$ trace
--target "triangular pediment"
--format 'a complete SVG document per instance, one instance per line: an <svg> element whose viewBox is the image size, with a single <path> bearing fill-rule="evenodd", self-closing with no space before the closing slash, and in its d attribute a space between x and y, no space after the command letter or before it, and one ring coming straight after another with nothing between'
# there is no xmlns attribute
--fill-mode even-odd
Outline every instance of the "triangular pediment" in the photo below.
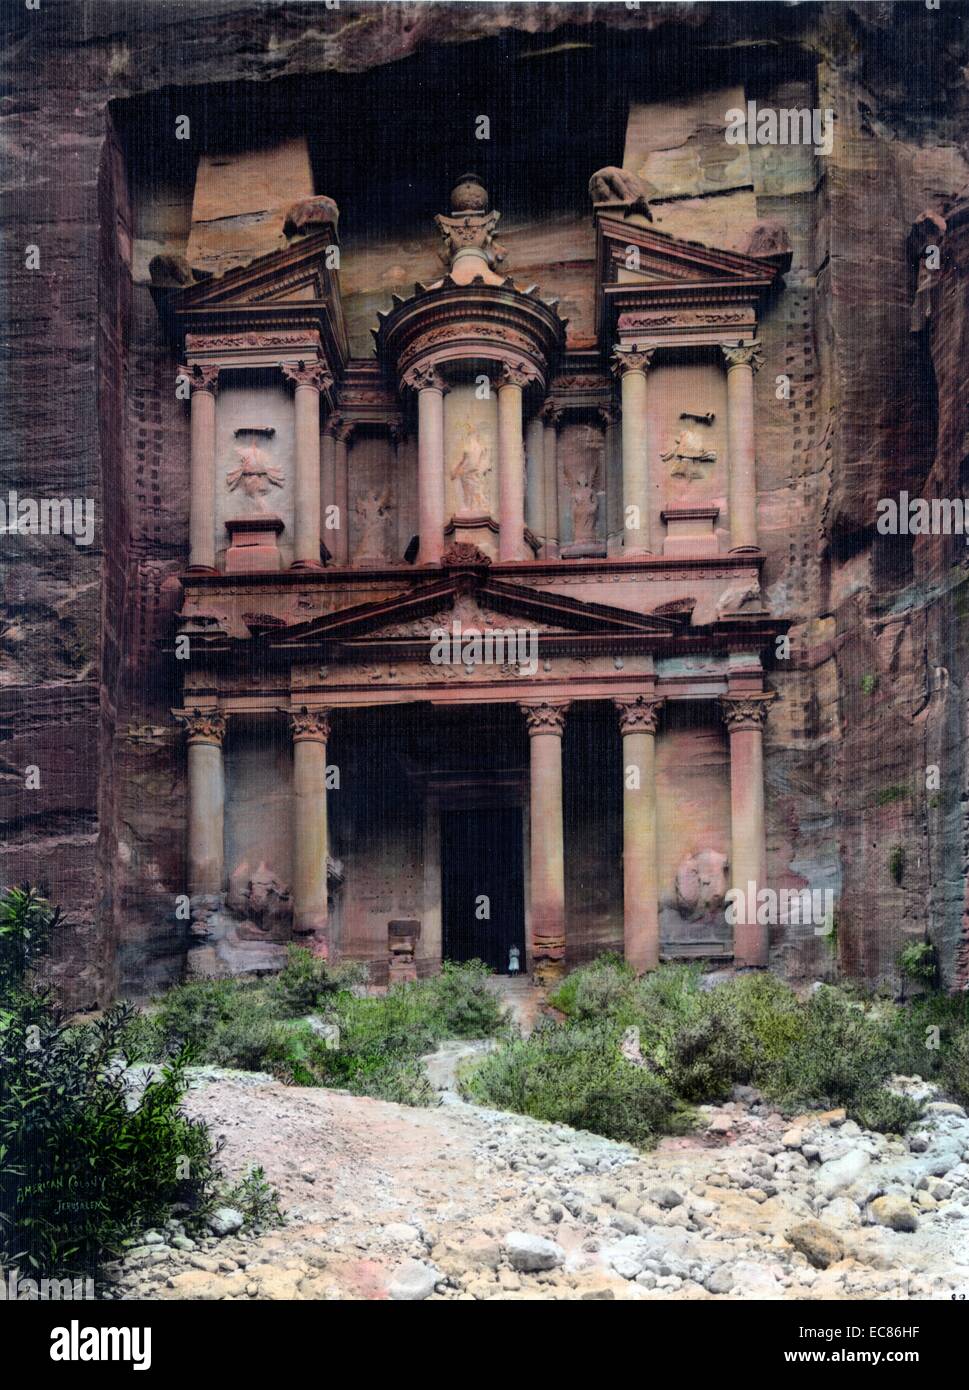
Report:
<svg viewBox="0 0 969 1390"><path fill-rule="evenodd" d="M744 286L755 289L769 285L775 277L775 267L765 260L679 238L646 226L640 226L621 220L599 219L600 280L609 284L707 284Z"/></svg>
<svg viewBox="0 0 969 1390"><path fill-rule="evenodd" d="M526 627L551 640L578 637L664 637L688 625L689 615L643 614L599 604L590 604L544 589L490 578L470 587L458 576L449 576L377 602L353 606L283 629L274 628L267 633L274 651L312 647L319 643L353 648L386 644L403 645L433 641L434 631L449 630L454 622L460 623L462 631L483 632Z"/></svg>
<svg viewBox="0 0 969 1390"><path fill-rule="evenodd" d="M290 329L304 333L315 330L323 343L326 360L331 369L347 361L348 349L337 270L328 263L337 240L331 226L323 229L221 274L178 289L154 292L160 314L180 338L186 333L269 332Z"/></svg>

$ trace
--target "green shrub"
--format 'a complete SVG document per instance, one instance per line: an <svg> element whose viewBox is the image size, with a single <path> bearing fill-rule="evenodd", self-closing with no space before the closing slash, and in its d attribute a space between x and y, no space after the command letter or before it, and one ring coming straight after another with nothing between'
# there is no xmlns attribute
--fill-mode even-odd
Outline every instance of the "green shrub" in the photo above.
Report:
<svg viewBox="0 0 969 1390"><path fill-rule="evenodd" d="M855 1100L870 1093L885 1079L891 1068L891 1050L885 1030L872 1020L862 1007L849 1001L835 988L822 986L811 997L804 1009L804 1028L767 1079L767 1088L779 1100L794 1106L839 1105L851 1107Z"/></svg>
<svg viewBox="0 0 969 1390"><path fill-rule="evenodd" d="M943 1052L942 1076L946 1087L957 1100L964 1104L969 1104L969 1026L965 1026L954 1036L953 1040Z"/></svg>
<svg viewBox="0 0 969 1390"><path fill-rule="evenodd" d="M290 945L287 949L287 962L284 968L271 982L269 991L277 1016L288 1018L308 1015L321 1009L338 993L364 981L366 977L366 968L355 963L335 965L314 955L307 948Z"/></svg>
<svg viewBox="0 0 969 1390"><path fill-rule="evenodd" d="M712 1103L727 1099L733 1084L748 1081L753 1071L755 1051L751 1036L743 1030L738 1015L731 1010L729 998L718 998L716 990L706 997L697 1017L681 1026L674 1035L667 1051L666 1075L673 1091L686 1101Z"/></svg>
<svg viewBox="0 0 969 1390"><path fill-rule="evenodd" d="M279 1204L279 1194L267 1180L262 1166L253 1166L239 1182L220 1193L220 1200L244 1213L246 1228L254 1226L266 1227L282 1225L284 1220Z"/></svg>
<svg viewBox="0 0 969 1390"><path fill-rule="evenodd" d="M588 965L572 971L549 997L548 1002L572 1021L577 1023L611 1021L618 1027L627 1027L635 1022L636 1014L634 1003L635 971L621 958L608 952Z"/></svg>
<svg viewBox="0 0 969 1390"><path fill-rule="evenodd" d="M922 1111L922 1106L908 1097L896 1094L884 1088L878 1088L862 1094L854 1100L850 1108L850 1117L864 1128L886 1133L903 1134L908 1127L918 1119Z"/></svg>
<svg viewBox="0 0 969 1390"><path fill-rule="evenodd" d="M663 1133L682 1131L690 1123L686 1112L662 1078L648 1068L631 1064L620 1055L614 1030L600 1027L540 1025L527 1040L515 1040L484 1059L461 1083L465 1096L479 1103L586 1130L647 1148Z"/></svg>
<svg viewBox="0 0 969 1390"><path fill-rule="evenodd" d="M903 975L917 983L929 986L935 986L938 979L938 957L934 946L926 941L914 941L904 947L898 958L899 967Z"/></svg>
<svg viewBox="0 0 969 1390"><path fill-rule="evenodd" d="M49 954L51 936L62 921L60 910L52 907L29 886L5 889L0 902L0 995L22 986L41 959Z"/></svg>
<svg viewBox="0 0 969 1390"><path fill-rule="evenodd" d="M444 963L441 973L411 988L426 1001L425 1005L436 1037L475 1039L497 1036L508 1028L508 1014L498 995L488 986L491 971L478 960L462 964Z"/></svg>
<svg viewBox="0 0 969 1390"><path fill-rule="evenodd" d="M743 1033L749 1037L754 1051L752 1079L758 1082L785 1056L804 1031L804 1008L793 990L775 976L765 972L747 972L717 987L713 996L721 996L735 1015Z"/></svg>

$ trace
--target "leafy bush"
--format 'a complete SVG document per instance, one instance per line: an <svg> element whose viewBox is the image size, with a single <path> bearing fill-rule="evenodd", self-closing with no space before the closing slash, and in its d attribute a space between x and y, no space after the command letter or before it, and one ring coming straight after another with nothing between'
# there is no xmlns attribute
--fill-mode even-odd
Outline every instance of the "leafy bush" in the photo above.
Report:
<svg viewBox="0 0 969 1390"><path fill-rule="evenodd" d="M791 1105L810 1105L823 1104L852 1106L855 1100L877 1088L890 1072L891 1052L885 1032L868 1016L862 1007L847 1000L837 989L823 985L811 997L804 1009L804 1029L773 1071L768 1088L776 1098Z"/></svg>
<svg viewBox="0 0 969 1390"><path fill-rule="evenodd" d="M922 1105L906 1096L899 1095L884 1088L877 1088L856 1098L852 1106L852 1118L864 1128L887 1133L901 1134L920 1117Z"/></svg>
<svg viewBox="0 0 969 1390"><path fill-rule="evenodd" d="M605 954L586 966L571 972L548 999L550 1004L574 1022L597 1022L608 1019L621 1027L631 1026L636 1020L634 998L636 977L633 969L622 958L610 953Z"/></svg>
<svg viewBox="0 0 969 1390"><path fill-rule="evenodd" d="M461 1083L465 1096L479 1103L582 1129L647 1148L663 1133L682 1131L688 1124L688 1115L663 1080L646 1066L635 1066L621 1057L612 1028L578 1026L566 1027L540 1025L527 1040L514 1041L484 1059Z"/></svg>
<svg viewBox="0 0 969 1390"><path fill-rule="evenodd" d="M942 1073L946 1087L962 1104L969 1104L969 1027L964 1027L953 1039L949 1046L945 1049Z"/></svg>
<svg viewBox="0 0 969 1390"><path fill-rule="evenodd" d="M215 1150L204 1125L187 1119L178 1110L184 1087L184 1057L175 1057L139 1096L132 1096L116 1056L132 1010L117 1004L94 1023L70 1027L55 1007L51 991L33 986L28 971L49 949L50 930L60 921L59 914L28 888L8 891L1 901L3 972L0 990L0 1257L4 1263L43 1272L69 1273L93 1268L103 1251L116 1251L130 1231L166 1218L176 1202L190 1211L203 1209L215 1189Z"/></svg>
<svg viewBox="0 0 969 1390"><path fill-rule="evenodd" d="M753 1071L755 1054L752 1038L743 1029L727 998L718 998L716 991L707 996L698 1017L678 1028L669 1047L665 1071L673 1091L687 1101L711 1103L726 1099L735 1083L748 1081Z"/></svg>
<svg viewBox="0 0 969 1390"><path fill-rule="evenodd" d="M440 974L410 988L426 1000L426 1008L436 1037L475 1039L497 1036L507 1029L507 1011L499 997L488 985L491 971L478 960L462 964L444 963Z"/></svg>
<svg viewBox="0 0 969 1390"><path fill-rule="evenodd" d="M318 1011L338 993L364 981L366 977L366 968L356 964L341 964L336 966L314 955L306 948L290 945L287 950L287 964L272 981L269 991L279 1016L284 1017L304 1016Z"/></svg>
<svg viewBox="0 0 969 1390"><path fill-rule="evenodd" d="M898 960L900 970L906 977L918 983L933 986L938 982L938 957L934 946L926 941L911 942L900 952Z"/></svg>

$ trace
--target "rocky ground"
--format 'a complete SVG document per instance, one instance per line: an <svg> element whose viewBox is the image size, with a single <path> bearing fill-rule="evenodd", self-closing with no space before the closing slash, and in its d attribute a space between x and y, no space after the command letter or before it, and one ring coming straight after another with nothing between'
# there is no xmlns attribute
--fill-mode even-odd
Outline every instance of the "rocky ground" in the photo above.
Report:
<svg viewBox="0 0 969 1390"><path fill-rule="evenodd" d="M839 1110L784 1120L747 1087L722 1107L701 1107L701 1129L647 1154L591 1135L461 1103L451 1089L454 1057L447 1055L435 1065L442 1104L425 1111L325 1090L287 1087L251 1073L202 1072L185 1105L225 1139L224 1163L233 1178L259 1163L280 1194L286 1225L250 1235L238 1230L239 1213L221 1211L212 1237L193 1241L176 1227L152 1232L113 1269L104 1297L164 1299L694 1299L751 1297L781 1299L929 1299L969 1293L969 1120L961 1107L936 1099L933 1088L903 1077L897 1084L928 1099L924 1119L903 1141L863 1131Z"/></svg>

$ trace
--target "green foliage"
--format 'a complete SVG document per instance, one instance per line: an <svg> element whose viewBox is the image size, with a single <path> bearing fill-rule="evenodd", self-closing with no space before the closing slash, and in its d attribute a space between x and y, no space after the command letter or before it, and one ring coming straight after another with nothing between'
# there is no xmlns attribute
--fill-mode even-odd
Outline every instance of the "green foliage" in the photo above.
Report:
<svg viewBox="0 0 969 1390"><path fill-rule="evenodd" d="M781 1059L770 1078L768 1089L778 1099L793 1107L823 1104L852 1106L855 1100L879 1085L889 1073L891 1056L888 1040L883 1030L869 1018L863 1007L850 1001L837 989L822 985L804 1005L803 1030Z"/></svg>
<svg viewBox="0 0 969 1390"><path fill-rule="evenodd" d="M480 1103L593 1132L648 1148L663 1133L680 1132L689 1125L689 1115L662 1078L647 1067L632 1065L619 1054L613 1029L580 1025L561 1027L554 1025L539 1026L527 1040L515 1040L486 1058L463 1082L465 1096Z"/></svg>
<svg viewBox="0 0 969 1390"><path fill-rule="evenodd" d="M867 695L874 693L878 685L878 675L869 673L862 676L860 684L862 692Z"/></svg>
<svg viewBox="0 0 969 1390"><path fill-rule="evenodd" d="M478 1039L497 1036L507 1029L507 1012L499 997L489 986L490 970L479 960L463 964L444 963L440 974L411 988L424 994L435 1037L439 1039L450 1038Z"/></svg>
<svg viewBox="0 0 969 1390"><path fill-rule="evenodd" d="M336 966L314 955L306 948L290 945L287 949L287 963L268 988L278 1016L288 1018L306 1015L320 1010L338 993L364 981L366 977L366 968L356 964L343 964Z"/></svg>
<svg viewBox="0 0 969 1390"><path fill-rule="evenodd" d="M946 1087L959 1102L969 1105L969 1026L965 1026L954 1038L949 1046L943 1053L942 1074Z"/></svg>
<svg viewBox="0 0 969 1390"><path fill-rule="evenodd" d="M732 1085L750 1080L755 1058L753 1041L741 1026L740 1019L727 997L718 997L715 991L706 996L698 1016L678 1029L670 1045L666 1072L672 1089L686 1101L701 1103L714 1103L728 1098Z"/></svg>
<svg viewBox="0 0 969 1390"><path fill-rule="evenodd" d="M909 789L906 785L894 784L880 789L876 794L876 804L880 806L891 804L896 801L904 799L909 796Z"/></svg>
<svg viewBox="0 0 969 1390"><path fill-rule="evenodd" d="M0 993L5 993L24 984L40 960L49 953L51 936L62 920L60 910L53 908L29 886L7 889L0 900Z"/></svg>
<svg viewBox="0 0 969 1390"><path fill-rule="evenodd" d="M934 946L926 941L913 941L903 948L898 957L899 968L906 977L920 984L934 985L938 977L938 957Z"/></svg>
<svg viewBox="0 0 969 1390"><path fill-rule="evenodd" d="M894 883L899 886L903 883L905 868L905 849L900 845L895 845L891 850L889 855L888 864L890 875Z"/></svg>
<svg viewBox="0 0 969 1390"><path fill-rule="evenodd" d="M582 969L572 971L549 997L548 1002L574 1022L596 1022L608 1015L617 1025L630 1025L636 1021L636 1010L634 1005L635 971L620 957L609 952Z"/></svg>
<svg viewBox="0 0 969 1390"><path fill-rule="evenodd" d="M258 1226L262 1228L283 1225L283 1216L279 1206L278 1193L267 1180L262 1166L252 1166L240 1181L220 1194L220 1201L236 1208L244 1214L246 1227Z"/></svg>
<svg viewBox="0 0 969 1390"><path fill-rule="evenodd" d="M904 1134L905 1130L919 1118L923 1106L908 1097L896 1094L884 1088L878 1088L861 1094L854 1102L852 1108L852 1117L864 1128L886 1133Z"/></svg>

